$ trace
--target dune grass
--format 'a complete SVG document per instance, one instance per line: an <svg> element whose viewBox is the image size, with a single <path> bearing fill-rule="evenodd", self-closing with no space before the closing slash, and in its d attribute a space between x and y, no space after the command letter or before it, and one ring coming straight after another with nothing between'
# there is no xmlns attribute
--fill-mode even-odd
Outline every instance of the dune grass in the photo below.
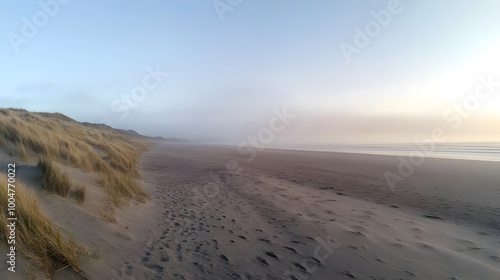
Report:
<svg viewBox="0 0 500 280"><path fill-rule="evenodd" d="M86 187L84 186L77 186L75 193L77 202L81 205L85 202L86 198Z"/></svg>
<svg viewBox="0 0 500 280"><path fill-rule="evenodd" d="M71 184L68 175L60 168L53 162L49 159L45 157L41 157L39 161L38 165L42 170L42 185L43 189L51 193L55 193L63 197L67 197L71 188Z"/></svg>
<svg viewBox="0 0 500 280"><path fill-rule="evenodd" d="M120 206L133 199L143 201L149 197L137 182L139 175L137 168L140 155L146 148L145 144L133 140L131 136L101 125L81 124L63 115L55 113L34 113L19 109L0 109L0 146L5 148L11 154L26 159L33 157L48 158L53 161L60 162L79 169L97 174L113 206Z"/></svg>
<svg viewBox="0 0 500 280"><path fill-rule="evenodd" d="M116 223L115 208L127 203L132 199L143 202L149 197L138 183L139 175L137 168L140 155L147 148L144 139L103 125L87 124L79 123L61 114L43 113L34 113L19 109L0 109L0 146L10 155L28 162L39 158L38 165L42 172L42 186L46 191L67 197L71 188L69 176L60 168L59 164L70 166L97 175L100 183L107 195L108 201L101 210L103 220ZM35 196L31 191L23 190L22 186L16 185L18 252L31 262L32 266L38 269L43 269L49 278L59 269L69 266L80 273L79 257L88 255L87 249L64 237L57 226L41 213ZM7 243L6 203L0 203L0 230L0 242ZM76 185L75 198L80 205L85 202L87 194L86 187ZM7 201L6 177L0 174L0 201Z"/></svg>
<svg viewBox="0 0 500 280"><path fill-rule="evenodd" d="M46 217L40 211L35 195L30 191L24 189L22 185L16 182L16 215L18 220L16 222L16 245L18 252L26 258L35 269L43 269L47 277L51 278L57 270L69 266L78 272L82 272L79 266L79 256L84 256L88 255L87 249L74 241L63 237L59 229ZM0 201L5 202L0 204L0 240L7 246L7 237L9 232L7 228L8 222L6 218L8 194L7 189L7 179L4 174L0 174Z"/></svg>

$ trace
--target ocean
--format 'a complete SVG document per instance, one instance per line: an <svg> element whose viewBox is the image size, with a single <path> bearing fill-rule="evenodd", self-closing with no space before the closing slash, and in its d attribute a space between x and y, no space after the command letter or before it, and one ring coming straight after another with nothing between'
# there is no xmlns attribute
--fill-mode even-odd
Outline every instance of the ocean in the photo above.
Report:
<svg viewBox="0 0 500 280"><path fill-rule="evenodd" d="M500 143L454 143L452 144L436 144L434 148L427 147L426 157L433 158L462 159L469 160L492 161L500 161ZM401 156L410 156L411 154L423 150L417 144L413 143L414 144L395 144L387 145L388 144L357 145L288 145L282 148L294 150L324 151L329 152L335 152L382 155Z"/></svg>

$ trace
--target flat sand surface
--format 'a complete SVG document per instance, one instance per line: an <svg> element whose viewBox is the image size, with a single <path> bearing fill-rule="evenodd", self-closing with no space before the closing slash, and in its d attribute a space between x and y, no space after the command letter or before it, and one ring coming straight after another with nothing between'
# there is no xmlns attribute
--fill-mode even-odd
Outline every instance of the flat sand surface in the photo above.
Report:
<svg viewBox="0 0 500 280"><path fill-rule="evenodd" d="M493 279L500 279L500 163L458 160L427 159L407 181L391 192L383 175L385 171L395 171L399 162L396 157L368 155L275 150L260 151L251 163L233 147L174 145L158 145L145 154L142 161L143 178L151 187L156 219L151 219L147 236L138 237L139 254L119 258L124 262L114 270L117 278L128 279ZM236 162L241 169L234 171Z"/></svg>

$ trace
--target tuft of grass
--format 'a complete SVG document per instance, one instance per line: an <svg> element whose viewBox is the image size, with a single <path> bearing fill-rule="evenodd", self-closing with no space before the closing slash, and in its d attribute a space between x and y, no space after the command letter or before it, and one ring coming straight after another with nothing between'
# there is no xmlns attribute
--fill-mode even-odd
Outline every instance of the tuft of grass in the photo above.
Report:
<svg viewBox="0 0 500 280"><path fill-rule="evenodd" d="M77 202L81 205L85 202L86 198L86 187L84 186L77 186L75 193L76 194L76 198Z"/></svg>
<svg viewBox="0 0 500 280"><path fill-rule="evenodd" d="M23 144L19 145L19 152L18 150L19 155L23 161L29 161L30 157L30 153L28 149L23 145L21 145Z"/></svg>
<svg viewBox="0 0 500 280"><path fill-rule="evenodd" d="M134 197L140 202L144 202L148 196L144 190L140 188L136 180L118 171L112 171L106 176L101 176L100 183L105 189L108 195L113 206L119 206L125 203L129 200Z"/></svg>
<svg viewBox="0 0 500 280"><path fill-rule="evenodd" d="M14 144L4 139L0 138L0 146L5 148L6 152L11 156L19 157L20 158L24 161L28 161L30 159L30 155L29 151L23 144L17 145Z"/></svg>
<svg viewBox="0 0 500 280"><path fill-rule="evenodd" d="M42 188L51 193L55 193L63 197L67 197L69 193L71 186L69 178L67 174L62 170L51 160L45 157L41 157L39 161L38 165L42 170Z"/></svg>
<svg viewBox="0 0 500 280"><path fill-rule="evenodd" d="M65 267L70 267L77 272L82 273L79 264L79 256L88 256L88 250L71 239L65 238L61 233L60 229L53 224L52 221L45 216L41 212L34 193L25 189L18 181L15 188L16 208L16 246L18 253L27 258L35 269L43 269L47 277L52 278L55 272ZM0 241L8 247L8 238L10 231L7 227L8 223L6 213L8 214L7 203L0 203ZM7 187L8 183L5 175L0 174L0 201L8 201L9 195Z"/></svg>

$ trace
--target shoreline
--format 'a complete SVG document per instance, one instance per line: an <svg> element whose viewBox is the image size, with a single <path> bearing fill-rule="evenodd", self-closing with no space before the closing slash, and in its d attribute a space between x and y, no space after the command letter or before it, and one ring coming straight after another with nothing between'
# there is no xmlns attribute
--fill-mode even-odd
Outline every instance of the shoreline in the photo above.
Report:
<svg viewBox="0 0 500 280"><path fill-rule="evenodd" d="M323 153L334 153L347 154L370 155L382 156L399 157L409 157L409 154L391 154L380 152L374 152L372 153L364 151L343 151L323 149L324 150L318 149L296 148L290 148L270 147L258 151L262 151L266 150L270 151L274 150L281 151L300 152ZM497 159L475 158L465 158L457 156L446 156L432 155L428 156L426 155L422 158L429 159L437 159L460 160L476 161L495 162L500 162L500 155ZM238 149L238 146L226 144L203 144L193 144L193 146L202 146L225 147L230 147L236 150ZM420 151L422 150L416 149L414 151ZM410 153L414 150L407 152Z"/></svg>

